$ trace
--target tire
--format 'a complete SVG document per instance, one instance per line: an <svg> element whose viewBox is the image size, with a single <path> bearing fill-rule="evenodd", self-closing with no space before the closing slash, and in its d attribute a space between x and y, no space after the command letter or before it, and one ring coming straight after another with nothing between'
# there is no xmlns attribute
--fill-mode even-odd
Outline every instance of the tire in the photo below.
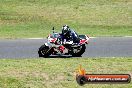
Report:
<svg viewBox="0 0 132 88"><path fill-rule="evenodd" d="M83 44L81 50L80 51L76 53L72 51L72 56L75 57L81 57L81 56L85 51L86 47L85 44Z"/></svg>
<svg viewBox="0 0 132 88"><path fill-rule="evenodd" d="M49 47L44 45L42 45L39 49L38 51L39 57L46 57L44 58L49 57L50 53L51 52L47 50L49 50ZM47 53L47 51L48 51L48 52Z"/></svg>

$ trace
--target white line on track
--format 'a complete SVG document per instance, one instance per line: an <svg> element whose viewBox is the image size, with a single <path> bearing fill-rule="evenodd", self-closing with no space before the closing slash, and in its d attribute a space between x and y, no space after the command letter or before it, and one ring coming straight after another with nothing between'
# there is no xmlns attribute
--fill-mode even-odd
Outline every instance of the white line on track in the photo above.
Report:
<svg viewBox="0 0 132 88"><path fill-rule="evenodd" d="M46 39L44 38L24 38L27 39Z"/></svg>
<svg viewBox="0 0 132 88"><path fill-rule="evenodd" d="M33 40L37 39L35 40L39 39L37 40L42 39L47 39L45 38L23 38L26 39L35 39ZM124 37L132 38L132 36L121 36ZM89 37L90 39L97 38L99 37Z"/></svg>
<svg viewBox="0 0 132 88"><path fill-rule="evenodd" d="M96 37L89 37L90 39L93 38L98 38Z"/></svg>
<svg viewBox="0 0 132 88"><path fill-rule="evenodd" d="M124 36L127 37L131 37L132 39L132 36Z"/></svg>
<svg viewBox="0 0 132 88"><path fill-rule="evenodd" d="M37 39L35 40L40 39L47 39L45 38L23 38L26 39ZM94 38L98 38L96 37L90 37L90 39Z"/></svg>

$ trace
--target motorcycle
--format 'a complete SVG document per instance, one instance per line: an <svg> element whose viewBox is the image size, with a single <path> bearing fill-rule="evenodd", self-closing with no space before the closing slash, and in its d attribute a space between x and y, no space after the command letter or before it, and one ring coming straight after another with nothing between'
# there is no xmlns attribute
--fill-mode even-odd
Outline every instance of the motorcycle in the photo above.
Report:
<svg viewBox="0 0 132 88"><path fill-rule="evenodd" d="M89 37L86 35L80 35L79 36L75 31L75 35L78 35L78 36L79 42L77 43L73 43L73 41L67 41L69 42L65 41L62 41L60 33L54 32L54 27L53 28L53 33L48 35L50 36L47 37L48 42L41 46L38 51L39 57L45 57L45 58L50 56L51 55L72 55L74 57L79 57L84 53L86 48L86 44L90 43L89 42Z"/></svg>

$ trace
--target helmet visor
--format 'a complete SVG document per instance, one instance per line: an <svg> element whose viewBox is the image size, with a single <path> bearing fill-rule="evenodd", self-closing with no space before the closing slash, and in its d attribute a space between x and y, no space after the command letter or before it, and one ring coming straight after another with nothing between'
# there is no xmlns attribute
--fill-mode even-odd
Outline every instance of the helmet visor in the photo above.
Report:
<svg viewBox="0 0 132 88"><path fill-rule="evenodd" d="M68 29L64 29L63 32L64 36L68 31Z"/></svg>

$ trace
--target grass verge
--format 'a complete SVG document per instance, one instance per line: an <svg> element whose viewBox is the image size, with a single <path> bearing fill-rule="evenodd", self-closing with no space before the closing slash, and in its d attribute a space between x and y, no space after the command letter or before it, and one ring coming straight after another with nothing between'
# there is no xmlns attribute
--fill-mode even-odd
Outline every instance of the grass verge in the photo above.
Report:
<svg viewBox="0 0 132 88"><path fill-rule="evenodd" d="M61 26L65 24L67 24L76 30L78 33L83 34L88 34L91 36L132 36L132 19L131 21L132 15L132 1L130 0L86 0L82 1L78 0L31 0L0 0L0 38L20 38L41 37L45 37L50 33L52 26L53 28L54 25L58 32L59 31L61 30Z"/></svg>
<svg viewBox="0 0 132 88"><path fill-rule="evenodd" d="M80 64L85 68L87 73L92 74L90 73L97 74L111 74L109 73L118 74L132 74L132 59L131 57L129 58L50 58L44 59L46 58L36 59L22 59L24 60L16 59L1 59L0 62L0 87L3 88L54 88L81 88L81 86L78 85L75 80L75 72L78 67ZM83 88L130 88L132 87L132 83L128 84L87 84L83 86Z"/></svg>

